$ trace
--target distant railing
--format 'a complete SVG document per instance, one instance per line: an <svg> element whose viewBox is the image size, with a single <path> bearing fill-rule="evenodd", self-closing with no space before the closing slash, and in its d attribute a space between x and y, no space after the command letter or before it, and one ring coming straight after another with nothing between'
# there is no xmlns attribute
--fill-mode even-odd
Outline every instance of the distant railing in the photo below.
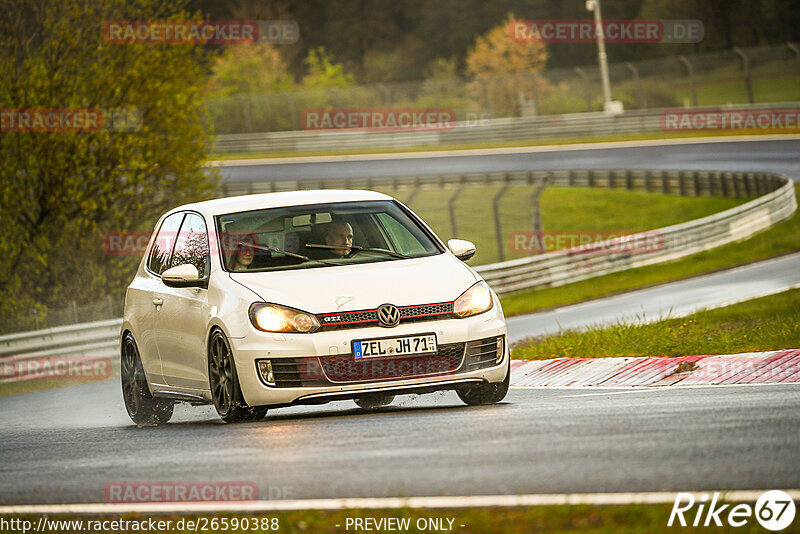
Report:
<svg viewBox="0 0 800 534"><path fill-rule="evenodd" d="M665 133L664 115L669 109L630 110L618 115L599 112L483 120L476 122L463 121L456 123L454 128L447 130L374 132L370 131L290 131L221 135L215 140L214 151L220 154L272 153L312 153L316 152L384 149L406 149L430 146L455 146L479 143L488 144L527 140L562 139L652 133ZM790 110L800 112L800 102L778 103L734 106L736 110ZM800 133L800 126L796 121L782 131ZM710 107L702 109L725 111L726 107ZM718 133L712 129L708 133Z"/></svg>

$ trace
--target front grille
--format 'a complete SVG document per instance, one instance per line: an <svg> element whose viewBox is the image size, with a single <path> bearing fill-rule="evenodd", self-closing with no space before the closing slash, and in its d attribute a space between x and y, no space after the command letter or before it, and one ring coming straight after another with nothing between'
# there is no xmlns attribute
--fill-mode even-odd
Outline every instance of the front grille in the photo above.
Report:
<svg viewBox="0 0 800 534"><path fill-rule="evenodd" d="M403 379L478 370L495 366L497 362L497 336L463 343L440 344L436 354L418 356L370 358L354 360L352 354L316 357L278 358L270 359L275 383L274 387L281 388L329 386L338 383L363 382Z"/></svg>
<svg viewBox="0 0 800 534"><path fill-rule="evenodd" d="M465 343L440 345L437 354L391 358L369 358L355 361L351 355L331 356L319 358L323 370L327 378L332 382L354 382L384 380L401 379L450 373L457 371L462 365Z"/></svg>
<svg viewBox="0 0 800 534"><path fill-rule="evenodd" d="M468 342L466 347L465 362L465 371L471 371L491 367L497 364L497 343L498 337L492 337Z"/></svg>
<svg viewBox="0 0 800 534"><path fill-rule="evenodd" d="M318 314L317 317L321 324L319 331L331 331L367 327L379 325L377 309L336 313ZM400 324L407 323L438 320L456 317L453 312L453 302L398 307L400 314Z"/></svg>

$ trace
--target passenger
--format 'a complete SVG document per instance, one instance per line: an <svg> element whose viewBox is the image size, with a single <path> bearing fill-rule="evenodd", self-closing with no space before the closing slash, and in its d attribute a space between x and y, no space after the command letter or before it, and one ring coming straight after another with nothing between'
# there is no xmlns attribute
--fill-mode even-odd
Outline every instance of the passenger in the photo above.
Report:
<svg viewBox="0 0 800 534"><path fill-rule="evenodd" d="M251 268L255 254L255 249L253 246L256 242L255 236L251 234L239 236L233 236L233 248L230 271L245 271Z"/></svg>

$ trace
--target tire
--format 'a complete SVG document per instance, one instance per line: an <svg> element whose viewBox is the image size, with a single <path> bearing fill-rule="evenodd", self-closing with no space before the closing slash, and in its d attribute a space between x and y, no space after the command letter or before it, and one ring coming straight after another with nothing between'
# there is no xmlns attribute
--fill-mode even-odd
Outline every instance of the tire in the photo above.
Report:
<svg viewBox="0 0 800 534"><path fill-rule="evenodd" d="M466 387L456 390L459 397L462 401L468 405L486 405L495 404L503 400L507 394L510 383L510 368L509 366L504 381L497 383L484 383Z"/></svg>
<svg viewBox="0 0 800 534"><path fill-rule="evenodd" d="M394 400L394 395L389 395L377 393L371 393L354 399L355 403L361 408L365 410L373 410L390 404Z"/></svg>
<svg viewBox="0 0 800 534"><path fill-rule="evenodd" d="M230 345L225 336L220 330L215 330L211 335L208 358L209 384L213 402L219 416L224 422L229 423L256 421L264 419L268 411L266 407L251 407L246 404L242 395Z"/></svg>
<svg viewBox="0 0 800 534"><path fill-rule="evenodd" d="M132 334L127 333L123 339L121 350L121 381L123 393L123 398L128 415L138 427L161 425L167 423L173 415L174 401L154 398L149 391L139 352Z"/></svg>

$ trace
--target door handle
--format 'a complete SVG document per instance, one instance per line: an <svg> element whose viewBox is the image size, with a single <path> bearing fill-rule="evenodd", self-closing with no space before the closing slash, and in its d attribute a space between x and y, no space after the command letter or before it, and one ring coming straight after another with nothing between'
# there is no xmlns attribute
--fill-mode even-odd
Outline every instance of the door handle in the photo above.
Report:
<svg viewBox="0 0 800 534"><path fill-rule="evenodd" d="M164 299L162 298L156 298L151 302L156 306L162 306L164 302Z"/></svg>

